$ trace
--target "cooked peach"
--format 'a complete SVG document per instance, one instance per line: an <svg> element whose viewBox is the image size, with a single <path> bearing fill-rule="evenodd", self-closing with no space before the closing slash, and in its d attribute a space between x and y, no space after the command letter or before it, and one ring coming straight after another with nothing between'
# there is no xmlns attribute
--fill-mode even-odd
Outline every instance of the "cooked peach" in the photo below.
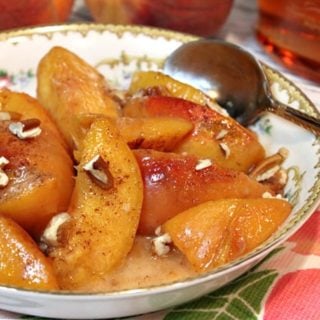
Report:
<svg viewBox="0 0 320 320"><path fill-rule="evenodd" d="M41 124L45 127L47 131L50 131L50 135L54 135L58 138L56 140L66 148L67 148L67 144L62 134L59 130L50 114L37 100L30 96L24 93L20 93L11 91L7 89L0 89L0 112L7 112L12 115L13 120L40 119Z"/></svg>
<svg viewBox="0 0 320 320"><path fill-rule="evenodd" d="M208 159L202 159L201 161L194 156L159 152L152 150L135 150L134 153L138 161L144 182L144 198L138 232L142 234L149 235L153 234L156 228L175 215L189 208L199 204L205 201L227 198L250 198L261 197L263 193L270 190L241 172L223 168Z"/></svg>
<svg viewBox="0 0 320 320"><path fill-rule="evenodd" d="M45 257L31 237L17 224L11 219L0 215L0 262L1 266L0 271L0 281L1 285L5 285L28 289L39 290L57 290L58 287L49 258Z"/></svg>
<svg viewBox="0 0 320 320"><path fill-rule="evenodd" d="M120 264L129 252L133 244L139 220L142 203L143 189L141 175L135 157L112 123L106 119L100 119L93 123L83 141L80 162L74 191L69 211L71 218L58 229L58 244L49 249L59 282L64 289L77 289L87 282L101 277Z"/></svg>
<svg viewBox="0 0 320 320"><path fill-rule="evenodd" d="M188 259L194 268L198 271L205 271L229 262L251 251L269 238L279 227L289 215L292 207L289 202L281 199L228 199L206 202L182 212L166 222L163 226L163 231L169 234L174 244Z"/></svg>
<svg viewBox="0 0 320 320"><path fill-rule="evenodd" d="M37 95L39 100L48 110L57 123L61 131L66 138L71 148L78 148L82 137L81 127L79 125L78 116L82 114L92 113L101 114L111 117L117 117L119 112L119 106L110 96L106 82L102 75L96 69L68 50L61 47L54 47L42 58L38 66L37 77L38 82L37 91Z"/></svg>
<svg viewBox="0 0 320 320"><path fill-rule="evenodd" d="M0 96L1 103L0 107L2 111L10 111L21 112L21 119L16 121L0 121L0 155L7 163L0 169L8 179L7 184L0 186L0 213L10 217L18 223L35 237L39 236L50 219L55 213L67 210L73 187L73 163L65 147L66 146L54 124L40 105L32 98L24 94L1 91ZM42 131L36 136L24 139L18 136L13 127L27 122L29 126L34 126Z"/></svg>
<svg viewBox="0 0 320 320"><path fill-rule="evenodd" d="M184 99L205 106L209 104L221 112L225 112L215 101L201 91L185 83L183 83L161 72L153 71L136 71L133 75L128 92L133 95L139 91L147 91L154 88L160 91L161 95L174 97Z"/></svg>
<svg viewBox="0 0 320 320"><path fill-rule="evenodd" d="M180 118L164 117L137 118L123 117L119 117L115 119L111 119L119 131L122 137L132 149L142 148L143 149L153 149L161 151L171 151L193 130L193 124L189 121ZM85 114L78 117L81 128L82 128L83 138L93 122L99 119L107 118L103 115L91 114ZM79 151L74 152L76 159L79 157Z"/></svg>
<svg viewBox="0 0 320 320"><path fill-rule="evenodd" d="M193 127L192 122L179 118L162 117L148 118L135 118L121 117L117 119L116 124L121 134L121 135L131 148L136 149L136 148L153 149L161 151L172 151L186 136L186 135L192 131Z"/></svg>
<svg viewBox="0 0 320 320"><path fill-rule="evenodd" d="M214 162L224 167L246 172L253 166L263 159L265 155L264 149L254 134L250 131L242 126L230 117L226 117L211 109L185 100L171 97L157 96L153 96L140 99L134 99L125 106L124 110L124 114L129 117L153 117L157 116L178 117L190 121L194 124L193 132L180 143L175 150L175 152L193 154L200 158L209 158L214 160Z"/></svg>

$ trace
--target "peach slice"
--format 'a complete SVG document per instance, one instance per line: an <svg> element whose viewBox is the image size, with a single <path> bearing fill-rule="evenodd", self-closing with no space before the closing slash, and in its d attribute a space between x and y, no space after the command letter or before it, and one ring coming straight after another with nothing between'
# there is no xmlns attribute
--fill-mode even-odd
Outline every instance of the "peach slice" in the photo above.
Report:
<svg viewBox="0 0 320 320"><path fill-rule="evenodd" d="M39 102L39 101L32 97L27 94L23 93L14 92L7 89L0 89L0 112L7 112L13 116L14 120L23 120L35 118L40 120L42 126L45 126L46 130L50 131L50 135L56 136L58 142L66 148L67 148L67 144L62 134L59 130L50 114Z"/></svg>
<svg viewBox="0 0 320 320"><path fill-rule="evenodd" d="M121 117L117 119L116 123L121 135L132 149L142 148L145 149L154 149L160 151L171 151L192 131L193 127L192 122L179 118L164 117L146 118L135 118Z"/></svg>
<svg viewBox="0 0 320 320"><path fill-rule="evenodd" d="M188 259L194 268L198 271L206 271L231 261L251 251L269 238L279 227L289 215L292 207L289 202L279 199L228 199L206 202L182 212L166 222L163 226L163 231L169 234L174 244Z"/></svg>
<svg viewBox="0 0 320 320"><path fill-rule="evenodd" d="M153 235L156 228L175 215L189 208L206 201L227 198L256 198L261 197L264 192L270 192L269 188L260 184L243 173L229 169L222 168L215 163L207 159L200 161L194 156L159 152L152 150L135 150L134 153L138 161L144 182L144 198L139 227L139 234Z"/></svg>
<svg viewBox="0 0 320 320"><path fill-rule="evenodd" d="M8 183L0 188L0 213L10 217L18 223L36 238L40 236L44 228L53 215L68 208L74 183L73 178L73 162L66 149L66 145L55 125L41 105L34 99L22 93L14 93L6 90L0 92L0 111L6 113L10 116L13 112L20 114L20 120L14 120L0 121L0 156L7 160L7 164L1 169L8 178ZM41 134L32 138L22 139L8 129L14 123L22 123L26 121L30 123L40 122Z"/></svg>
<svg viewBox="0 0 320 320"><path fill-rule="evenodd" d="M82 114L92 113L101 114L114 118L119 115L119 106L111 97L105 80L101 74L93 67L88 64L78 56L68 50L61 47L54 47L42 58L38 66L37 77L38 82L37 95L39 100L49 111L52 116L56 121L61 131L67 140L70 147L77 149L81 140L82 134L78 121L78 116Z"/></svg>
<svg viewBox="0 0 320 320"><path fill-rule="evenodd" d="M35 290L58 290L57 282L49 258L45 257L31 237L17 224L11 219L0 215L0 262L1 266L0 271L0 282L2 285L6 285Z"/></svg>
<svg viewBox="0 0 320 320"><path fill-rule="evenodd" d="M92 124L82 143L81 157L74 191L69 211L71 218L58 228L57 244L49 248L49 253L52 258L59 282L62 288L75 290L81 287L86 283L101 277L120 264L127 255L133 244L139 220L142 203L143 187L139 168L133 154L112 123L106 119L99 119Z"/></svg>
<svg viewBox="0 0 320 320"><path fill-rule="evenodd" d="M124 108L124 115L131 117L160 117L164 116L171 117L178 117L192 122L194 126L193 132L184 139L177 147L175 151L181 153L186 153L195 155L200 158L210 158L216 163L224 167L246 172L265 157L265 151L255 135L250 131L242 126L230 117L226 117L211 109L191 102L186 100L170 97L160 96L151 96L143 98L131 100Z"/></svg>
<svg viewBox="0 0 320 320"><path fill-rule="evenodd" d="M180 118L164 117L136 118L124 117L120 117L116 119L106 118L113 121L115 126L116 126L122 137L127 143L131 149L136 149L140 148L145 149L152 149L160 151L171 151L193 130L193 124L189 121ZM89 129L92 123L98 119L102 119L107 117L102 115L94 114L86 114L78 117L80 126L81 126L83 135L82 140ZM77 160L79 151L75 151L74 154Z"/></svg>
<svg viewBox="0 0 320 320"><path fill-rule="evenodd" d="M163 73L155 71L137 71L133 74L130 86L128 90L129 93L134 95L137 91L150 90L150 88L157 88L161 93L161 95L174 97L183 99L206 106L207 105L213 106L216 110L225 114L225 110L220 107L215 101L201 91L185 83L183 83Z"/></svg>

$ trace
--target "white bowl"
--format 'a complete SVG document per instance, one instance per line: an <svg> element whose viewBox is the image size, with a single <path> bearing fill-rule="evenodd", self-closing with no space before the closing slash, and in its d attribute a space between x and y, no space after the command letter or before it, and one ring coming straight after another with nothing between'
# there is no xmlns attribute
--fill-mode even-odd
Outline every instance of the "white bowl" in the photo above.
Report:
<svg viewBox="0 0 320 320"><path fill-rule="evenodd" d="M283 146L289 149L290 154L284 165L290 169L290 180L286 188L286 192L294 207L293 211L288 220L271 239L249 254L245 256L204 275L167 285L110 293L81 294L67 293L42 293L2 286L0 290L0 309L34 315L67 319L68 318L85 319L120 317L146 313L181 304L206 294L222 286L245 272L296 231L308 219L319 203L320 185L319 164L320 145L319 138L309 132L273 115L266 115L258 121L253 128L258 134L267 151L273 153ZM35 96L35 73L39 60L52 47L58 45L68 48L99 69L114 85L124 87L128 84L132 71L136 69L161 69L162 60L182 43L196 39L194 37L173 32L141 27L85 24L81 25L53 26L36 28L0 33L0 86L6 86L14 90L23 91ZM301 91L277 72L265 66L266 74L280 98L305 112L319 117L317 110Z"/></svg>

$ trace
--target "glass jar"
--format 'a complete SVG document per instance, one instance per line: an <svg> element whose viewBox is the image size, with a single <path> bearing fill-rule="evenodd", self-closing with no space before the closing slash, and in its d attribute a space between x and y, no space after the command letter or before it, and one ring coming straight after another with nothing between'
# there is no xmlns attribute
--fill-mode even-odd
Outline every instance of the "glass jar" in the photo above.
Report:
<svg viewBox="0 0 320 320"><path fill-rule="evenodd" d="M259 0L259 18L257 28L257 32L258 38L268 52L277 57L290 69L304 76L320 82L320 0Z"/></svg>

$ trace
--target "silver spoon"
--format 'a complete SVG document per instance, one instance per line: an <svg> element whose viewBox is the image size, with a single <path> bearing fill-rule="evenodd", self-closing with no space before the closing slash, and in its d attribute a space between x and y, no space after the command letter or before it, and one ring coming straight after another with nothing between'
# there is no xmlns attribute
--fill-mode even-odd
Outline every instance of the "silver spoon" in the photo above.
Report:
<svg viewBox="0 0 320 320"><path fill-rule="evenodd" d="M244 125L247 125L254 122L262 112L267 111L272 112L308 129L313 131L318 134L320 127L320 120L290 107L274 99L271 94L268 82L262 69L258 61L248 52L233 44L224 41L209 39L203 39L191 42L182 45L167 58L164 65L164 72L176 79L187 83L215 96L217 101L222 107L226 109L231 116Z"/></svg>

